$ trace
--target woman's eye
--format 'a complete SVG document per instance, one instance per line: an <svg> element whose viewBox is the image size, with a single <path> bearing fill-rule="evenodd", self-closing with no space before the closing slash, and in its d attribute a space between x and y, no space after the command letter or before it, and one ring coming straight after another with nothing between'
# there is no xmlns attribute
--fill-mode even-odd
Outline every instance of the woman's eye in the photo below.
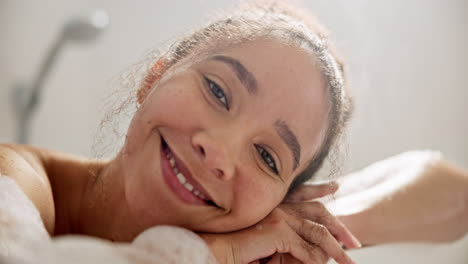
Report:
<svg viewBox="0 0 468 264"><path fill-rule="evenodd" d="M277 175L279 174L275 161L271 154L264 148L260 146L256 145L256 147L257 151L262 159L269 168Z"/></svg>
<svg viewBox="0 0 468 264"><path fill-rule="evenodd" d="M217 83L206 77L204 77L205 80L207 84L211 94L223 105L223 107L229 110L229 103L226 95L224 91Z"/></svg>

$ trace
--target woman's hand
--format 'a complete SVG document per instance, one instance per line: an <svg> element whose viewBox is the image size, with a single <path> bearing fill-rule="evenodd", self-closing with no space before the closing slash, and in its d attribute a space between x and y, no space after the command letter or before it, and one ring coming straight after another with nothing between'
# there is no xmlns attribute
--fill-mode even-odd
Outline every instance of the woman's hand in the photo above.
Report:
<svg viewBox="0 0 468 264"><path fill-rule="evenodd" d="M265 259L271 259L269 263L280 263L286 260L290 263L296 261L304 263L314 263L319 264L327 262L329 257L333 258L338 264L349 264L354 263L342 248L341 246L325 226L302 218L298 218L292 214L280 208L276 208L264 219L254 226L240 231L222 234L202 234L201 236L209 245L219 262L224 264L265 263Z"/></svg>
<svg viewBox="0 0 468 264"><path fill-rule="evenodd" d="M338 218L331 214L322 203L314 200L320 198L328 196L334 193L338 190L338 184L335 182L328 182L330 183L318 184L304 184L300 186L286 197L282 204L279 207L292 219L297 219L294 221L301 221L307 223L311 221L326 228L332 235L348 249L352 249L361 247L361 244L358 240Z"/></svg>

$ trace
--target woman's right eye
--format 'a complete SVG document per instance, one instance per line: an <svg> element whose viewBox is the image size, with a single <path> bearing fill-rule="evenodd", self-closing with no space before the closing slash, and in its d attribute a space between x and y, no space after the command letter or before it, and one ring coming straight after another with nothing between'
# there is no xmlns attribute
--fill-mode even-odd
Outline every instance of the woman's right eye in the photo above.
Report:
<svg viewBox="0 0 468 264"><path fill-rule="evenodd" d="M210 93L214 96L217 101L223 105L223 107L229 110L229 101L224 91L218 84L207 77L204 77L206 83L209 89Z"/></svg>

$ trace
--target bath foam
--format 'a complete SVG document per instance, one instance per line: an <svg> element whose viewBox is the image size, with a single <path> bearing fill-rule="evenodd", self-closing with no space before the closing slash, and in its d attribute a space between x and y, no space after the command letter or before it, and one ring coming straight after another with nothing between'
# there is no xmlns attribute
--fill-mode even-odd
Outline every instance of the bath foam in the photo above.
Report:
<svg viewBox="0 0 468 264"><path fill-rule="evenodd" d="M51 238L46 231L38 211L33 204L12 179L6 176L0 176L0 264L25 264L48 263L52 264L73 263L102 263L125 264L166 263L183 263L206 264L216 263L215 259L208 247L201 238L189 230L172 226L158 226L150 228L143 232L131 243L113 243L107 240L81 235L69 235Z"/></svg>

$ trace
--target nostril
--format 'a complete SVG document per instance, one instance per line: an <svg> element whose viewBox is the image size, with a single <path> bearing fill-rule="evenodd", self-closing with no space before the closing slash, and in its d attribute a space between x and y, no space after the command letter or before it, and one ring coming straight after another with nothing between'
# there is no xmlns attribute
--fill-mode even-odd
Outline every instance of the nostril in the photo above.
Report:
<svg viewBox="0 0 468 264"><path fill-rule="evenodd" d="M221 169L215 169L214 171L217 177L223 177L224 173Z"/></svg>
<svg viewBox="0 0 468 264"><path fill-rule="evenodd" d="M199 151L202 156L205 157L205 151L203 147L201 146L199 146Z"/></svg>

